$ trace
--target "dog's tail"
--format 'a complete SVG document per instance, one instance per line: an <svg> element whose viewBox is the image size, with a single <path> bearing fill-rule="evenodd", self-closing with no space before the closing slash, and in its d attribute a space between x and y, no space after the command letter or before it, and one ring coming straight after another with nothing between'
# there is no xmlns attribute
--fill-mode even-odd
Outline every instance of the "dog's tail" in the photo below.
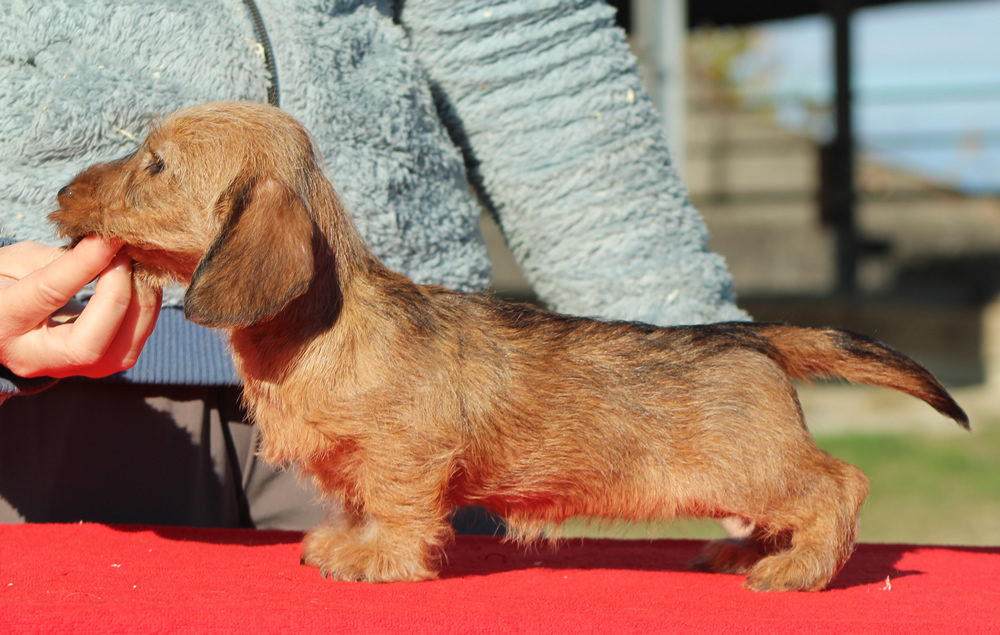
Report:
<svg viewBox="0 0 1000 635"><path fill-rule="evenodd" d="M925 368L908 357L869 337L842 329L799 327L781 324L745 324L749 329L765 339L769 345L764 352L781 365L789 376L803 380L813 377L838 377L850 382L886 387L912 395L924 401L944 415L954 420L965 429L970 429L967 415L935 377Z"/></svg>

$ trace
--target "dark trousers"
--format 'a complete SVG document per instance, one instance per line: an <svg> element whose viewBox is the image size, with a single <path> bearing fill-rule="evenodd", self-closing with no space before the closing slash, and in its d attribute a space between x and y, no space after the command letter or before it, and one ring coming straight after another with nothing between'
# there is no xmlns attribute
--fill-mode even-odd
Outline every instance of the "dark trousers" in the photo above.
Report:
<svg viewBox="0 0 1000 635"><path fill-rule="evenodd" d="M37 395L12 397L0 406L0 522L99 522L103 523L307 529L318 523L324 513L307 479L299 479L295 470L275 471L256 456L259 440L256 427L245 423L237 388L133 385L83 380L65 380Z"/></svg>

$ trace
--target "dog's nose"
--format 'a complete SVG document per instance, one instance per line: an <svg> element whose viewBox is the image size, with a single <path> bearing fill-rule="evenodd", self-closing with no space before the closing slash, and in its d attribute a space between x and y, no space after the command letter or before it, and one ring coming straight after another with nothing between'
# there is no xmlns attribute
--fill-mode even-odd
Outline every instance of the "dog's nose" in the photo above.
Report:
<svg viewBox="0 0 1000 635"><path fill-rule="evenodd" d="M73 193L70 185L66 185L59 189L56 197L60 200L67 198L72 197Z"/></svg>

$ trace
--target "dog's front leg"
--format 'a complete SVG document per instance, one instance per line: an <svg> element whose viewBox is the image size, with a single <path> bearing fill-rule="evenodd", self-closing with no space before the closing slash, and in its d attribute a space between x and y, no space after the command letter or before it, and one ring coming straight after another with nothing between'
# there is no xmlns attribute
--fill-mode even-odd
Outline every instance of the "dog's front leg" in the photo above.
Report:
<svg viewBox="0 0 1000 635"><path fill-rule="evenodd" d="M319 568L323 576L345 581L389 582L435 579L443 548L452 535L449 519L450 506L445 499L448 470L445 466L416 462L403 466L387 462L384 470L367 464L361 479L351 488L356 493L348 494L344 511L330 516L318 527L307 533L303 542L302 563ZM318 475L316 479L321 488L330 483Z"/></svg>

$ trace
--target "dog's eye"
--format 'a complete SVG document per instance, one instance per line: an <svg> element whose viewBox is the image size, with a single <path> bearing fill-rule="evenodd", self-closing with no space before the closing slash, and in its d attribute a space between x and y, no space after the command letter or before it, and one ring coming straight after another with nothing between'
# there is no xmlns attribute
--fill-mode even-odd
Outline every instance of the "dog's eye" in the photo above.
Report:
<svg viewBox="0 0 1000 635"><path fill-rule="evenodd" d="M165 164L163 160L159 155L154 153L152 154L149 162L146 167L147 172L151 175L156 175L163 171Z"/></svg>

